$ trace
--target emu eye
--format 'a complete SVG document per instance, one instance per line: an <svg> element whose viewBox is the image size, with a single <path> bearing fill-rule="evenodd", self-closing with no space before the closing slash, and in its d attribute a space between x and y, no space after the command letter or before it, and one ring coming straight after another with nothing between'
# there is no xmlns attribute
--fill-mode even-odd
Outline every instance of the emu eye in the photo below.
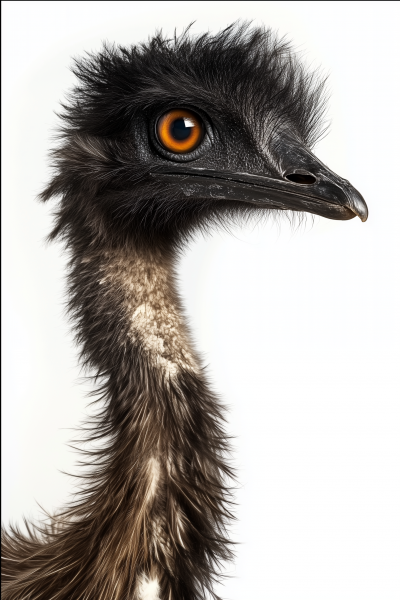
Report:
<svg viewBox="0 0 400 600"><path fill-rule="evenodd" d="M199 116L187 109L175 109L169 111L159 118L156 125L156 132L158 140L165 149L171 152L181 154L191 152L197 148L203 140L205 128L203 123Z"/></svg>

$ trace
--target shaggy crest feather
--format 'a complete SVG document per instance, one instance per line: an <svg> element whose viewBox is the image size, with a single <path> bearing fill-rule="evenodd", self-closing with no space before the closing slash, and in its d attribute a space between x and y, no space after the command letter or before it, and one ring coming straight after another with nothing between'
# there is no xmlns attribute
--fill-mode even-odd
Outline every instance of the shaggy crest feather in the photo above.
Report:
<svg viewBox="0 0 400 600"><path fill-rule="evenodd" d="M70 257L68 277L69 313L75 328L82 364L95 374L100 411L86 434L88 439L105 441L96 450L86 451L87 471L75 500L42 526L27 525L27 535L15 527L3 531L3 596L5 600L126 600L198 600L212 591L221 563L233 557L226 530L233 517L231 491L228 485L234 474L229 465L229 441L223 429L224 408L211 390L201 361L192 344L175 285L175 260L193 231L262 213L261 209L207 198L189 199L177 188L165 187L151 177L166 163L149 141L149 129L157 116L175 106L192 107L212 123L213 148L197 162L202 169L213 168L275 176L280 162L268 150L278 131L287 128L305 145L311 146L319 136L324 105L322 81L307 72L286 41L280 40L269 30L236 24L219 33L191 37L188 31L169 40L160 33L146 43L127 48L107 45L99 52L76 61L73 69L79 81L64 106L58 146L52 151L54 174L41 196L43 201L59 196L51 239L62 238Z"/></svg>

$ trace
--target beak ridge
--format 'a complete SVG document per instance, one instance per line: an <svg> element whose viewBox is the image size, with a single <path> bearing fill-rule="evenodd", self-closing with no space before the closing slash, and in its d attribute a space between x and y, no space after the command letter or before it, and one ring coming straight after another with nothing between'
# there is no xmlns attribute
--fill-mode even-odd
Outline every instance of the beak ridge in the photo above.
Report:
<svg viewBox="0 0 400 600"><path fill-rule="evenodd" d="M358 216L364 223L368 217L368 208L362 195L347 181L330 170L305 146L288 132L283 132L275 141L272 148L285 178L293 181L291 174L304 173L310 180L314 179L314 185L304 186L304 193L329 203L338 205L345 209L349 209L353 214Z"/></svg>

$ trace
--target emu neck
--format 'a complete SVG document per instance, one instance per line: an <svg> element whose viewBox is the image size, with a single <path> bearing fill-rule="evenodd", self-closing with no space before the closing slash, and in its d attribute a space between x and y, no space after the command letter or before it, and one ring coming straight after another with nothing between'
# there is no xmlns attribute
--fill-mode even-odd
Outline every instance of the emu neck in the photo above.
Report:
<svg viewBox="0 0 400 600"><path fill-rule="evenodd" d="M190 345L179 301L174 287L173 256L167 253L90 248L86 239L80 244L76 240L70 275L70 310L76 320L78 341L82 344L83 357L102 379L101 393L105 404L89 432L92 439L104 441L95 451L87 451L86 458L94 467L84 475L79 497L54 520L61 526L45 534L45 541L34 535L22 544L21 537L7 547L9 579L15 583L19 598L76 598L122 600L128 598L135 600L198 600L205 590L210 590L215 576L214 565L231 557L224 525L230 518L229 494L224 480L232 474L224 461L229 447L222 427L223 410L210 391Z"/></svg>

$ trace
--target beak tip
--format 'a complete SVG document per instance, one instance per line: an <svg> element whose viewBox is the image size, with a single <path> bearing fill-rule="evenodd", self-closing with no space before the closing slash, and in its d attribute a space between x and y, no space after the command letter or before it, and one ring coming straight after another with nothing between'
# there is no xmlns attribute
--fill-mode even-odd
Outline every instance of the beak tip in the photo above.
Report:
<svg viewBox="0 0 400 600"><path fill-rule="evenodd" d="M360 206L360 203L356 203L359 204L355 206L356 214L358 215L362 222L366 222L368 218L368 208L364 201L363 202Z"/></svg>
<svg viewBox="0 0 400 600"><path fill-rule="evenodd" d="M368 219L368 207L364 199L358 191L353 188L353 191L350 203L351 208L355 214L360 218L363 223Z"/></svg>

